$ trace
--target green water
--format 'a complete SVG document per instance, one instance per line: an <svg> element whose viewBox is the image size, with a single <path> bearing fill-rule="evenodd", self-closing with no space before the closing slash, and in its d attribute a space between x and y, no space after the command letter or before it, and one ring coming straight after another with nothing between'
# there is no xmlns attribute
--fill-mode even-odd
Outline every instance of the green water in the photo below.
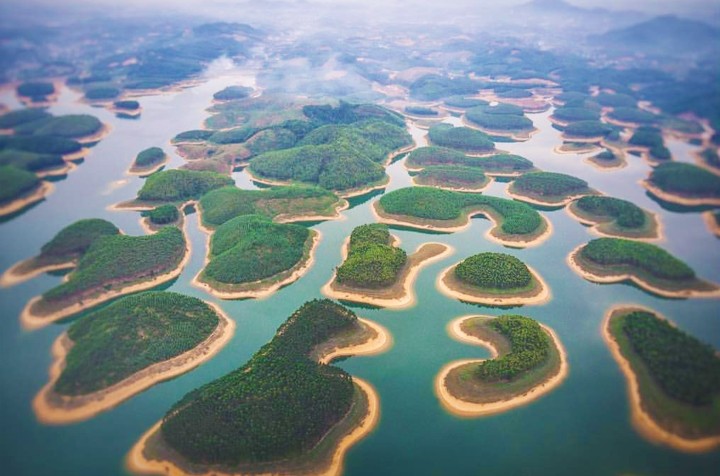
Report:
<svg viewBox="0 0 720 476"><path fill-rule="evenodd" d="M670 300L654 297L631 285L596 285L576 276L564 262L569 251L592 238L587 229L561 211L542 212L551 220L556 233L540 247L512 251L483 238L491 222L475 218L468 230L453 234L428 234L407 230L394 230L408 251L427 241L442 241L456 248L455 254L421 270L416 286L418 305L411 309L395 311L356 308L357 312L386 326L394 336L394 347L382 356L350 358L339 365L372 383L380 395L382 419L374 432L351 449L346 460L346 475L613 474L714 474L720 464L720 452L692 456L654 445L641 438L630 424L625 381L599 334L604 312L615 303L640 303L662 312L687 331L720 349L720 302L716 300ZM185 393L240 366L271 337L285 318L306 300L316 298L340 261L340 244L356 225L373 221L369 207L375 197L344 212L345 219L314 225L323 234L315 265L304 277L265 300L219 301L188 284L202 265L206 237L197 230L197 216L190 216L188 229L194 252L187 267L169 289L217 302L238 324L233 340L211 361L174 380L159 384L108 412L80 424L58 427L38 425L31 408L31 399L46 382L52 341L67 327L67 322L31 332L21 330L17 316L27 300L60 282L58 277L44 276L0 292L0 410L3 475L124 475L123 458L136 439ZM545 305L513 309L554 328L569 353L570 375L558 389L530 405L492 417L464 420L450 415L441 408L433 392L434 376L444 364L457 358L487 357L485 350L461 344L449 338L444 327L454 318L471 313L500 315L504 310L460 303L441 295L433 285L439 271L467 256L487 250L510 252L540 271L551 288L554 299ZM77 94L66 90L52 113L88 112L113 125L113 131L68 178L57 183L56 190L47 200L16 218L0 225L0 271L38 252L40 246L64 226L80 218L101 217L114 221L128 234L141 234L137 213L105 211L108 205L134 197L143 180L123 175L137 153L150 146L161 145L173 156L170 168L182 164L167 141L179 131L200 127L213 92L236 82L231 71L219 71L206 84L178 93L141 98L144 111L140 120L119 120L108 112L77 103ZM526 143L501 144L500 148L529 157L539 168L580 176L601 192L630 200L660 215L667 238L661 245L690 264L702 277L720 282L720 247L697 213L667 212L636 184L650 169L639 157L629 157L629 167L615 172L597 171L577 156L553 154L553 147L560 144L559 132L551 128L546 113L530 116L541 131ZM391 181L388 190L410 185L402 160L390 166ZM503 197L507 184L494 183L486 193ZM253 186L242 171L233 174L241 187ZM673 145L672 150L686 155L693 148ZM0 101L14 106L13 98L5 94Z"/></svg>

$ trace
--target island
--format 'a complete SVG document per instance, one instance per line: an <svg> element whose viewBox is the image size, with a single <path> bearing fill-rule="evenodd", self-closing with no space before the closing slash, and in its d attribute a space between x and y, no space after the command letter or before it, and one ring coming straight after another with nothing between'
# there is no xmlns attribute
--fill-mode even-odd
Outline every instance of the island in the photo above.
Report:
<svg viewBox="0 0 720 476"><path fill-rule="evenodd" d="M631 281L646 291L665 297L673 298L714 297L720 296L720 286L698 278L692 268L660 247L647 243L618 238L598 238L576 248L568 255L568 264L577 274L590 281L600 283L613 283Z"/></svg>
<svg viewBox="0 0 720 476"><path fill-rule="evenodd" d="M681 330L665 318L652 310L636 306L622 305L611 308L607 313L602 326L604 339L626 379L631 407L631 420L636 429L648 440L681 451L695 453L712 451L720 445L720 416L716 410L720 397L720 358L713 348Z"/></svg>
<svg viewBox="0 0 720 476"><path fill-rule="evenodd" d="M600 119L600 113L598 109L581 106L567 106L556 108L553 113L549 118L552 123L563 127L568 125L573 122L584 121L596 121Z"/></svg>
<svg viewBox="0 0 720 476"><path fill-rule="evenodd" d="M656 114L634 107L614 107L611 111L607 113L606 118L610 123L625 127L638 127L655 123L659 118Z"/></svg>
<svg viewBox="0 0 720 476"><path fill-rule="evenodd" d="M562 127L563 134L562 135L563 140L573 142L599 142L609 134L613 129L612 127L598 120L583 120L581 121L571 122L566 126Z"/></svg>
<svg viewBox="0 0 720 476"><path fill-rule="evenodd" d="M115 406L159 382L181 375L213 357L231 339L235 323L216 306L195 298L171 292L150 291L119 299L106 307L90 313L74 323L55 341L52 351L54 359L50 371L50 380L33 400L33 408L39 421L45 424L68 424L88 419Z"/></svg>
<svg viewBox="0 0 720 476"><path fill-rule="evenodd" d="M687 163L668 162L659 165L652 170L648 178L640 183L647 189L649 193L665 201L686 206L720 206L720 176L700 167Z"/></svg>
<svg viewBox="0 0 720 476"><path fill-rule="evenodd" d="M417 185L428 186L454 191L467 192L482 192L493 181L484 174L481 168L464 166L450 165L442 166L428 166L412 177L412 183Z"/></svg>
<svg viewBox="0 0 720 476"><path fill-rule="evenodd" d="M627 166L627 162L625 159L624 152L617 149L604 148L606 149L590 157L585 159L585 161L600 170L614 170L623 168Z"/></svg>
<svg viewBox="0 0 720 476"><path fill-rule="evenodd" d="M265 297L300 278L313 264L313 254L320 237L319 232L299 225L275 223L265 216L253 215L243 215L232 219L217 227L210 240L205 265L198 275L193 279L193 284L222 299L237 299Z"/></svg>
<svg viewBox="0 0 720 476"><path fill-rule="evenodd" d="M58 92L53 82L33 81L19 84L16 89L16 92L21 102L27 106L43 107L48 106L55 102L58 97Z"/></svg>
<svg viewBox="0 0 720 476"><path fill-rule="evenodd" d="M449 148L476 155L490 155L495 153L495 145L489 135L481 131L466 127L455 127L449 124L442 123L432 126L429 130L428 138L433 145Z"/></svg>
<svg viewBox="0 0 720 476"><path fill-rule="evenodd" d="M122 100L113 102L111 109L118 117L125 118L135 118L140 116L142 112L142 109L139 102L135 100Z"/></svg>
<svg viewBox="0 0 720 476"><path fill-rule="evenodd" d="M709 211L703 213L703 218L708 228L715 236L720 237L720 211Z"/></svg>
<svg viewBox="0 0 720 476"><path fill-rule="evenodd" d="M183 215L180 211L177 206L170 204L165 204L152 209L142 211L141 214L142 217L141 224L147 233L153 233L162 227L170 225L183 226Z"/></svg>
<svg viewBox="0 0 720 476"><path fill-rule="evenodd" d="M385 194L377 201L373 203L373 211L378 221L384 223L445 232L455 232L469 227L471 216L484 215L493 222L493 226L486 234L486 238L507 246L521 248L538 245L548 238L552 232L551 223L536 210L526 204L511 200L474 193L466 193L419 186L400 189Z"/></svg>
<svg viewBox="0 0 720 476"><path fill-rule="evenodd" d="M170 409L163 419L142 436L129 453L126 461L129 471L146 474L164 474L170 469L175 473L256 474L340 474L347 449L368 434L379 421L379 398L370 385L327 362L328 357L379 353L388 348L391 340L384 328L356 316L352 311L328 300L314 300L304 304L279 328L274 338L241 367L221 378L189 393Z"/></svg>
<svg viewBox="0 0 720 476"><path fill-rule="evenodd" d="M136 175L145 176L150 175L162 169L168 161L170 159L165 152L159 147L151 147L138 153L131 166L128 173L132 175Z"/></svg>
<svg viewBox="0 0 720 476"><path fill-rule="evenodd" d="M55 271L74 268L81 257L85 254L92 244L101 237L119 235L120 231L114 224L102 219L82 219L62 229L48 242L42 246L40 253L35 257L19 262L6 271L0 278L0 286L6 287L20 283L46 272Z"/></svg>
<svg viewBox="0 0 720 476"><path fill-rule="evenodd" d="M245 99L252 93L253 89L245 86L233 85L235 86L229 86L220 91L216 92L213 96L213 99L220 102L225 101L229 101L241 99Z"/></svg>
<svg viewBox="0 0 720 476"><path fill-rule="evenodd" d="M478 304L496 306L516 306L530 304L542 304L550 300L551 296L550 289L539 274L516 257L504 253L484 252L469 257L461 262L446 269L437 277L437 287L443 294L462 301Z"/></svg>
<svg viewBox="0 0 720 476"><path fill-rule="evenodd" d="M176 278L184 267L189 257L189 243L180 229L170 226L160 229L156 234L145 236L111 235L101 237L93 242L79 261L74 271L70 273L64 282L28 302L21 314L21 322L26 329L36 329L91 308L120 296L150 289Z"/></svg>
<svg viewBox="0 0 720 476"><path fill-rule="evenodd" d="M564 206L581 196L597 194L598 192L589 187L586 181L566 174L547 172L531 172L518 177L507 189L507 195L518 200L541 206Z"/></svg>
<svg viewBox="0 0 720 476"><path fill-rule="evenodd" d="M641 126L636 129L628 141L628 145L625 150L640 151L646 160L652 164L669 160L672 158L671 153L664 143L662 132L659 128L646 126Z"/></svg>
<svg viewBox="0 0 720 476"><path fill-rule="evenodd" d="M34 174L13 165L4 165L0 167L0 217L14 214L23 210L41 200L52 191L52 185L48 182L42 181Z"/></svg>
<svg viewBox="0 0 720 476"><path fill-rule="evenodd" d="M465 117L471 125L477 127L482 131L493 136L509 137L513 140L527 140L535 130L532 120L526 117L522 108L511 104L503 103L499 103L494 105L482 105L467 109Z"/></svg>
<svg viewBox="0 0 720 476"><path fill-rule="evenodd" d="M469 156L459 151L443 147L431 146L414 149L407 157L405 164L410 171L417 171L429 166L453 166L476 167L480 169L488 176L517 176L527 172L536 170L532 162L521 156L510 154L497 154L484 157Z"/></svg>
<svg viewBox="0 0 720 476"><path fill-rule="evenodd" d="M497 317L474 315L453 320L448 327L449 335L460 342L486 347L492 353L492 358L487 360L468 359L452 362L442 368L435 380L435 392L443 407L452 414L461 417L477 417L500 413L532 402L556 389L568 375L569 369L565 350L554 331L530 318L518 315L504 315Z"/></svg>
<svg viewBox="0 0 720 476"><path fill-rule="evenodd" d="M195 171L178 169L158 171L147 178L138 192L137 199L115 205L114 208L121 209L147 209L169 203L178 204L197 199L212 190L234 184L232 178L215 172L207 171Z"/></svg>
<svg viewBox="0 0 720 476"><path fill-rule="evenodd" d="M584 224L590 226L592 231L603 236L626 238L642 240L657 240L663 237L658 214L649 212L628 201L608 196L584 196L579 199L567 205L566 210L570 216Z"/></svg>
<svg viewBox="0 0 720 476"><path fill-rule="evenodd" d="M415 304L416 300L413 290L414 282L421 268L450 254L452 250L449 246L439 243L424 243L409 257L405 251L397 247L399 240L395 237L391 236L387 226L383 224L366 224L355 228L343 245L342 250L343 263L337 268L329 282L322 289L323 294L334 299L393 309L407 308Z"/></svg>

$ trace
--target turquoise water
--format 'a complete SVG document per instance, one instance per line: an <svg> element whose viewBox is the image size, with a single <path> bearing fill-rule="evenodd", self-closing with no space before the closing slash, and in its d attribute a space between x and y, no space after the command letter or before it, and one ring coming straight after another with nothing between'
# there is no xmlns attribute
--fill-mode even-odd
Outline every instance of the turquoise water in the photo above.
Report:
<svg viewBox="0 0 720 476"><path fill-rule="evenodd" d="M339 365L374 385L380 395L382 419L373 433L350 450L346 462L346 475L549 474L713 474L720 465L720 452L698 455L684 454L648 443L631 427L624 379L601 338L600 325L606 309L617 303L637 303L663 312L685 330L720 349L720 302L716 300L669 300L652 296L629 284L599 285L585 281L566 267L565 257L572 249L593 237L588 230L562 211L542 211L552 222L556 233L539 247L522 250L507 249L483 238L491 223L478 217L467 230L453 234L430 234L394 229L408 252L425 241L440 241L454 246L456 253L421 270L416 285L418 304L412 309L396 311L355 308L357 312L386 326L394 336L394 347L382 356L350 358ZM31 408L31 399L46 382L52 341L68 326L65 322L32 332L22 331L17 316L27 300L57 284L60 278L45 275L9 289L0 289L0 420L3 424L0 445L5 475L124 475L123 458L136 439L185 393L240 366L262 345L271 339L277 327L306 300L321 297L320 290L340 261L340 244L356 225L374 221L369 207L377 196L343 213L346 219L314 225L323 235L313 268L298 281L265 300L219 301L188 284L202 266L206 236L197 229L197 215L188 217L188 230L194 251L188 266L169 289L217 302L238 324L232 341L213 360L178 378L165 382L86 422L68 426L38 425ZM568 351L571 374L558 389L530 405L492 417L463 420L444 412L433 393L433 381L438 370L452 359L488 356L483 349L462 344L448 337L445 327L453 318L472 313L500 315L505 310L461 303L441 295L435 288L435 278L442 269L470 255L489 250L509 252L539 270L551 288L554 299L545 305L512 309L553 327ZM106 211L108 205L134 197L143 180L123 175L137 153L147 147L161 145L174 157L169 168L182 164L167 141L178 132L200 127L213 93L235 82L236 71L217 70L206 84L177 93L140 98L144 109L140 120L116 119L111 113L75 102L79 95L65 89L53 113L88 112L113 125L112 133L97 146L79 168L57 184L55 192L43 202L13 220L0 224L0 271L32 255L62 227L80 218L101 217L114 221L128 234L141 234L137 213ZM549 126L548 113L529 115L541 131L526 143L500 144L503 149L526 156L544 170L563 172L586 179L592 187L659 213L667 239L661 245L693 266L700 276L720 283L720 247L697 213L670 212L651 199L637 183L650 169L640 158L629 156L629 167L615 172L602 172L583 162L581 156L553 153L552 148L561 143L560 133ZM390 190L409 185L409 177L400 160L390 167ZM507 183L493 183L486 193L503 197ZM233 175L241 188L253 186L241 171ZM693 148L671 144L674 153L686 155ZM5 94L0 101L13 106L13 98Z"/></svg>

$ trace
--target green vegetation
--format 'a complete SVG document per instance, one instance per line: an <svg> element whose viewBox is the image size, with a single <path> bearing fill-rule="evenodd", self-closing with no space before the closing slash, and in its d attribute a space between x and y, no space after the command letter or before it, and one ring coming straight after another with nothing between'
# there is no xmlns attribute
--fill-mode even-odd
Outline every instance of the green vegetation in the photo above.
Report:
<svg viewBox="0 0 720 476"><path fill-rule="evenodd" d="M461 282L482 288L497 290L512 290L529 286L532 282L532 276L526 265L516 257L507 254L487 252L474 255L464 260L455 267L454 274Z"/></svg>
<svg viewBox="0 0 720 476"><path fill-rule="evenodd" d="M669 160L671 157L671 153L665 146L661 130L654 127L642 126L637 128L628 142L628 144L648 147L651 156L659 160Z"/></svg>
<svg viewBox="0 0 720 476"><path fill-rule="evenodd" d="M172 140L173 143L184 142L201 142L206 140L215 133L211 130L190 130L177 134Z"/></svg>
<svg viewBox="0 0 720 476"><path fill-rule="evenodd" d="M156 165L161 162L166 158L166 154L161 148L157 147L151 147L140 152L136 157L133 164L133 168L150 168Z"/></svg>
<svg viewBox="0 0 720 476"><path fill-rule="evenodd" d="M34 100L41 100L55 92L54 84L46 82L27 82L20 84L17 88L17 94L21 96L32 98Z"/></svg>
<svg viewBox="0 0 720 476"><path fill-rule="evenodd" d="M120 95L121 90L115 87L109 86L101 86L88 89L85 92L85 98L89 100L106 100L113 99Z"/></svg>
<svg viewBox="0 0 720 476"><path fill-rule="evenodd" d="M404 250L391 245L392 238L386 225L378 224L367 224L355 228L352 233L350 239L347 258L337 270L337 279L339 283L351 286L365 288L381 288L390 286L396 281L400 271L407 261L407 256Z"/></svg>
<svg viewBox="0 0 720 476"><path fill-rule="evenodd" d="M524 157L508 154L498 154L486 157L472 157L455 150L442 147L432 146L415 149L409 154L406 160L406 164L412 168L419 168L429 166L442 166L449 165L473 167L477 167L489 174L496 173L509 173L524 172L534 169L533 163Z"/></svg>
<svg viewBox="0 0 720 476"><path fill-rule="evenodd" d="M34 135L32 136L0 136L0 150L11 149L40 154L57 155L61 155L70 154L78 152L82 149L82 145L78 142L71 139L60 137L44 135Z"/></svg>
<svg viewBox="0 0 720 476"><path fill-rule="evenodd" d="M483 187L488 184L488 179L481 169L477 168L462 166L449 165L447 166L433 166L425 168L415 176L414 180L418 185L433 186L441 188L458 189L466 188L471 189L478 189Z"/></svg>
<svg viewBox="0 0 720 476"><path fill-rule="evenodd" d="M460 108L464 109L490 104L484 100L471 98L467 98L462 96L452 96L444 100L445 104L451 107Z"/></svg>
<svg viewBox="0 0 720 476"><path fill-rule="evenodd" d="M161 171L148 177L138 193L138 199L145 201L164 201L173 202L199 198L210 190L233 184L233 180L229 177L214 172L181 170L173 170Z"/></svg>
<svg viewBox="0 0 720 476"><path fill-rule="evenodd" d="M348 124L372 120L383 122L400 127L404 127L405 123L401 115L374 104L351 104L340 100L338 106L334 107L330 105L307 105L302 108L303 115L308 118L311 122L322 125L333 124Z"/></svg>
<svg viewBox="0 0 720 476"><path fill-rule="evenodd" d="M122 100L120 101L115 101L113 104L114 107L118 109L126 110L130 111L134 111L140 108L140 103L135 100Z"/></svg>
<svg viewBox="0 0 720 476"><path fill-rule="evenodd" d="M701 197L720 198L720 177L704 169L691 164L670 162L661 164L653 169L648 180L651 184L656 186L665 192L674 193L690 197Z"/></svg>
<svg viewBox="0 0 720 476"><path fill-rule="evenodd" d="M713 167L720 168L720 156L715 148L707 148L700 152L700 156L705 163Z"/></svg>
<svg viewBox="0 0 720 476"><path fill-rule="evenodd" d="M150 279L175 269L185 253L185 241L181 231L174 227L165 227L153 235L141 236L114 235L101 237L94 240L80 260L75 271L70 275L68 280L44 293L39 304L49 305L66 302L76 303L94 294L121 288L129 284Z"/></svg>
<svg viewBox="0 0 720 476"><path fill-rule="evenodd" d="M147 292L123 298L100 310L93 312L72 324L67 333L73 345L65 359L66 364L53 389L60 395L75 396L91 393L111 386L156 363L165 361L191 350L212 334L219 321L218 316L208 305L199 299L171 292Z"/></svg>
<svg viewBox="0 0 720 476"><path fill-rule="evenodd" d="M633 108L637 105L637 100L631 96L626 94L622 94L600 93L599 95L593 98L596 101L601 105L606 107L621 108Z"/></svg>
<svg viewBox="0 0 720 476"><path fill-rule="evenodd" d="M566 136L584 138L604 137L608 135L613 129L608 125L596 120L591 120L589 121L579 121L570 123L570 124L562 129Z"/></svg>
<svg viewBox="0 0 720 476"><path fill-rule="evenodd" d="M449 124L438 124L433 126L429 130L429 138L432 143L438 146L451 148L469 152L486 152L494 150L495 145L488 135L480 131L464 127L454 127Z"/></svg>
<svg viewBox="0 0 720 476"><path fill-rule="evenodd" d="M610 150L609 149L605 149L605 150L595 155L593 158L596 159L603 161L613 161L617 159L616 155Z"/></svg>
<svg viewBox="0 0 720 476"><path fill-rule="evenodd" d="M600 117L600 113L593 109L589 109L581 107L570 107L566 106L555 109L553 113L553 118L566 122L589 121L597 121Z"/></svg>
<svg viewBox="0 0 720 476"><path fill-rule="evenodd" d="M530 91L522 89L510 89L498 91L497 89L495 90L497 97L501 98L516 99L531 98L534 94Z"/></svg>
<svg viewBox="0 0 720 476"><path fill-rule="evenodd" d="M4 165L0 167L0 204L5 204L12 201L33 190L41 183L35 174L11 165Z"/></svg>
<svg viewBox="0 0 720 476"><path fill-rule="evenodd" d="M495 106L479 106L466 110L466 118L471 122L489 130L506 131L527 131L533 129L533 124L531 120L523 115L523 109L509 104L499 104Z"/></svg>
<svg viewBox="0 0 720 476"><path fill-rule="evenodd" d="M621 107L617 107L607 114L609 118L624 122L640 124L652 124L658 120L658 116L649 112L637 108Z"/></svg>
<svg viewBox="0 0 720 476"><path fill-rule="evenodd" d="M141 215L148 218L151 223L157 225L164 225L178 222L180 218L180 213L177 207L173 205L167 204L154 208L154 209L141 212Z"/></svg>
<svg viewBox="0 0 720 476"><path fill-rule="evenodd" d="M243 99L249 96L252 92L252 88L241 86L229 86L224 89L214 94L213 97L215 100L224 101L234 100L239 99Z"/></svg>
<svg viewBox="0 0 720 476"><path fill-rule="evenodd" d="M489 321L488 326L506 338L510 345L510 352L497 358L485 361L479 364L474 372L474 376L482 381L491 383L513 381L527 372L543 364L549 358L551 347L550 340L545 332L537 322L529 318L518 315L503 315Z"/></svg>
<svg viewBox="0 0 720 476"><path fill-rule="evenodd" d="M202 279L232 285L250 283L268 278L290 269L301 261L310 232L307 228L297 225L273 223L269 218L256 215L247 215L234 218L220 225L212 236L210 250L210 261L203 272Z"/></svg>
<svg viewBox="0 0 720 476"><path fill-rule="evenodd" d="M8 112L0 116L0 129L12 129L20 125L45 119L52 117L52 115L42 109L28 108Z"/></svg>
<svg viewBox="0 0 720 476"><path fill-rule="evenodd" d="M647 221L645 212L638 206L628 201L606 196L584 196L575 202L575 206L582 211L594 216L601 217L612 217L617 225L622 228L633 229L638 229L644 227Z"/></svg>
<svg viewBox="0 0 720 476"><path fill-rule="evenodd" d="M314 300L303 305L279 328L274 338L252 357L245 365L221 378L189 393L173 406L165 416L160 430L163 439L169 446L193 463L233 465L284 460L306 453L316 446L328 431L346 415L352 406L354 390L351 376L340 368L317 363L308 357L316 346L358 325L357 318L353 312L328 300Z"/></svg>
<svg viewBox="0 0 720 476"><path fill-rule="evenodd" d="M512 187L513 192L518 192L529 195L531 197L537 196L542 197L567 197L589 191L587 182L578 178L564 174L549 172L531 172L521 176L513 182Z"/></svg>
<svg viewBox="0 0 720 476"><path fill-rule="evenodd" d="M406 113L418 116L438 116L439 112L431 108L418 106L406 106L404 110Z"/></svg>
<svg viewBox="0 0 720 476"><path fill-rule="evenodd" d="M426 75L419 78L412 83L409 88L411 97L424 101L432 101L446 97L451 96L474 94L480 89L481 83L472 80L463 76L452 78L436 75Z"/></svg>
<svg viewBox="0 0 720 476"><path fill-rule="evenodd" d="M615 266L624 265L642 270L657 278L676 281L695 280L695 272L686 264L663 249L651 244L618 238L600 238L591 241L584 246L579 253L581 257L601 266Z"/></svg>
<svg viewBox="0 0 720 476"><path fill-rule="evenodd" d="M276 187L260 190L242 190L232 185L214 190L204 195L200 200L203 224L207 226L216 227L235 217L243 215L259 214L271 218L282 215L287 216L309 215L313 216L332 215L339 200L337 196L331 192L317 187L296 186L282 187Z"/></svg>
<svg viewBox="0 0 720 476"><path fill-rule="evenodd" d="M257 129L245 126L231 129L214 132L206 139L209 142L217 144L232 144L245 142L247 140L257 132Z"/></svg>
<svg viewBox="0 0 720 476"><path fill-rule="evenodd" d="M24 151L9 149L4 150L0 150L0 166L10 165L27 171L34 172L52 168L64 167L65 163L61 155L41 154Z"/></svg>
<svg viewBox="0 0 720 476"><path fill-rule="evenodd" d="M381 197L379 204L384 212L395 215L401 215L417 219L438 220L450 221L459 219L469 209L479 209L488 208L502 217L500 229L503 233L511 235L522 235L534 233L542 226L543 222L539 213L534 209L526 204L511 200L471 193L456 192L426 187L409 187L390 192Z"/></svg>
<svg viewBox="0 0 720 476"><path fill-rule="evenodd" d="M120 230L112 223L102 219L82 219L71 224L59 231L49 242L42 246L41 252L35 260L43 265L58 263L63 263L81 258L94 242L102 237L120 235Z"/></svg>
<svg viewBox="0 0 720 476"><path fill-rule="evenodd" d="M35 129L32 134L39 136L53 136L71 139L78 138L91 135L96 133L102 129L103 125L96 117L84 114L79 115L65 115L47 119L42 126Z"/></svg>

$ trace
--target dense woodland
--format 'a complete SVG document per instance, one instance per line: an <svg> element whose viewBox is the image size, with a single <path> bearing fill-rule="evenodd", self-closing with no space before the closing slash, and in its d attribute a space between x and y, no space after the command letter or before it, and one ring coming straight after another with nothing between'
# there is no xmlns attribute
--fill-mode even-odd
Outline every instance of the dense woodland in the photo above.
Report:
<svg viewBox="0 0 720 476"><path fill-rule="evenodd" d="M42 264L63 263L78 259L84 255L94 242L101 238L101 237L119 235L120 231L115 225L108 221L101 219L82 219L71 224L61 230L48 242L42 246L40 254L36 258L38 262Z"/></svg>
<svg viewBox="0 0 720 476"><path fill-rule="evenodd" d="M35 189L41 183L35 174L11 165L4 165L0 167L0 204L9 202Z"/></svg>
<svg viewBox="0 0 720 476"><path fill-rule="evenodd" d="M66 364L54 387L55 392L64 395L74 396L86 394L106 388L153 364L167 360L192 349L209 336L218 325L219 319L215 312L204 302L196 298L171 292L147 292L123 298L74 322L66 332L74 344L65 359Z"/></svg>
<svg viewBox="0 0 720 476"><path fill-rule="evenodd" d="M164 225L177 222L180 218L180 212L175 205L165 204L150 210L142 211L141 215L148 218L151 223L157 225Z"/></svg>
<svg viewBox="0 0 720 476"><path fill-rule="evenodd" d="M579 121L573 122L562 128L564 134L571 137L586 138L605 137L613 131L613 127L597 120L583 120Z"/></svg>
<svg viewBox="0 0 720 476"><path fill-rule="evenodd" d="M661 164L653 169L648 180L652 184L664 191L690 197L707 197L720 198L720 177L702 168L691 164L674 162L670 162Z"/></svg>
<svg viewBox="0 0 720 476"><path fill-rule="evenodd" d="M26 82L17 86L16 90L18 95L31 98L34 101L41 101L56 91L53 83L45 82Z"/></svg>
<svg viewBox="0 0 720 476"><path fill-rule="evenodd" d="M628 123L632 123L644 125L654 123L659 119L656 115L638 108L628 107L616 107L607 114L609 118Z"/></svg>
<svg viewBox="0 0 720 476"><path fill-rule="evenodd" d="M527 131L533 129L533 123L529 118L525 117L521 108L507 104L499 104L495 106L478 106L471 108L466 111L466 118L471 122L479 126L490 130L505 131Z"/></svg>
<svg viewBox="0 0 720 476"><path fill-rule="evenodd" d="M167 444L193 463L235 465L239 464L282 460L305 453L314 447L332 426L342 419L351 407L354 390L351 376L340 368L311 361L308 356L315 346L357 325L357 318L353 312L328 300L315 300L306 303L291 315L279 329L272 341L264 346L243 366L221 378L192 391L175 404L165 416L161 428L162 435Z"/></svg>
<svg viewBox="0 0 720 476"><path fill-rule="evenodd" d="M514 191L534 196L535 195L546 197L561 197L574 195L588 191L588 185L586 181L569 175L559 173L547 172L531 172L521 176L514 181L512 187Z"/></svg>
<svg viewBox="0 0 720 476"><path fill-rule="evenodd" d="M633 229L643 228L647 221L646 214L641 208L634 204L625 200L604 196L585 196L574 202L578 209L591 215L599 217L609 217L613 218L616 225L622 228Z"/></svg>
<svg viewBox="0 0 720 476"><path fill-rule="evenodd" d="M433 186L441 188L478 188L488 184L488 178L480 168L452 165L444 165L442 166L431 166L425 168L415 176L414 180L418 185Z"/></svg>
<svg viewBox="0 0 720 476"><path fill-rule="evenodd" d="M480 131L465 127L454 127L448 124L439 124L432 126L429 130L429 139L434 145L458 150L468 152L488 152L494 150L495 145L488 135Z"/></svg>
<svg viewBox="0 0 720 476"><path fill-rule="evenodd" d="M501 290L513 290L529 286L533 278L528 268L524 263L514 256L502 253L487 252L470 256L457 265L454 270L454 274L461 282L486 289Z"/></svg>
<svg viewBox="0 0 720 476"><path fill-rule="evenodd" d="M378 224L366 224L355 228L351 234L348 246L348 257L337 270L337 281L342 284L356 287L369 288L381 288L390 286L396 282L400 271L407 261L406 251L391 245L392 238L386 225Z"/></svg>
<svg viewBox="0 0 720 476"><path fill-rule="evenodd" d="M139 168L149 168L163 161L166 157L165 153L161 148L157 147L152 147L139 152L135 159L133 166Z"/></svg>
<svg viewBox="0 0 720 476"><path fill-rule="evenodd" d="M599 111L582 107L574 107L567 106L556 108L553 113L553 117L561 121L567 122L588 121L597 121L600 117Z"/></svg>
<svg viewBox="0 0 720 476"><path fill-rule="evenodd" d="M159 201L176 202L199 198L210 190L234 184L232 178L214 172L173 169L156 173L147 178L137 196L139 200L148 201Z"/></svg>
<svg viewBox="0 0 720 476"><path fill-rule="evenodd" d="M669 150L665 145L661 130L655 127L647 126L641 126L636 129L628 142L628 144L648 147L652 157L659 160L668 160L671 158L671 154Z"/></svg>

